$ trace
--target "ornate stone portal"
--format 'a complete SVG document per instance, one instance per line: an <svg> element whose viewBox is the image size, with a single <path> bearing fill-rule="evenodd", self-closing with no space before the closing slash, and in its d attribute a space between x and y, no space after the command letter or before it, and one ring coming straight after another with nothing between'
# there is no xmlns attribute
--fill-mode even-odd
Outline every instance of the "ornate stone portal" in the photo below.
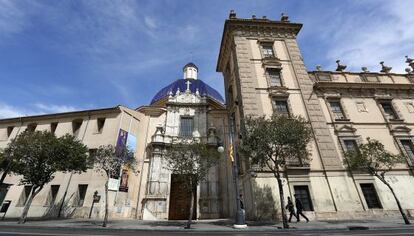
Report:
<svg viewBox="0 0 414 236"><path fill-rule="evenodd" d="M159 124L150 144L149 159L149 171L145 199L144 197L143 220L172 219L187 219L188 207L187 205L189 198L185 191L180 184L175 181L169 170L166 169L162 154L167 145L175 143L184 142L190 138L198 140L202 142L215 142L209 138L208 113L218 105L223 107L221 96L217 96L216 92L201 81L197 79L197 73L198 69L193 63L189 63L184 68L184 79L177 81L170 85L163 91L164 95L157 94L155 99L157 104L162 104L165 109L165 119L164 123ZM196 212L195 216L203 218L218 218L220 214L219 171L219 167L214 167L210 172L208 179L200 184L197 190L196 208Z"/></svg>

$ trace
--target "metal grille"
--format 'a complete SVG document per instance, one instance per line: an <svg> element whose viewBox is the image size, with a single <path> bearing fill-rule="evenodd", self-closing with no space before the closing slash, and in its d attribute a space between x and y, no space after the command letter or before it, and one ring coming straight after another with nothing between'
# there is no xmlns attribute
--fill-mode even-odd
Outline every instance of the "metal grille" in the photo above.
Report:
<svg viewBox="0 0 414 236"><path fill-rule="evenodd" d="M367 204L368 208L382 208L382 207L379 201L374 185L370 183L366 184L360 184L361 188L362 191Z"/></svg>
<svg viewBox="0 0 414 236"><path fill-rule="evenodd" d="M283 100L276 100L274 101L275 109L278 114L285 115L289 116L289 111L287 101Z"/></svg>
<svg viewBox="0 0 414 236"><path fill-rule="evenodd" d="M405 151L405 152L411 163L414 163L414 148L413 144L411 140L401 140L401 143Z"/></svg>
<svg viewBox="0 0 414 236"><path fill-rule="evenodd" d="M281 82L280 71L276 69L267 69L267 71L270 81L270 85L273 86L281 86Z"/></svg>
<svg viewBox="0 0 414 236"><path fill-rule="evenodd" d="M355 140L353 139L349 139L351 140L344 140L345 149L347 149L344 151L356 151L357 149L357 144Z"/></svg>
<svg viewBox="0 0 414 236"><path fill-rule="evenodd" d="M308 186L294 186L294 190L297 198L301 200L303 206L303 210L306 211L313 211L313 207L309 191Z"/></svg>
<svg viewBox="0 0 414 236"><path fill-rule="evenodd" d="M336 120L340 120L345 119L345 116L344 116L342 108L340 102L336 101L332 101L334 102L330 102L330 104L331 110L334 116L335 121Z"/></svg>
<svg viewBox="0 0 414 236"><path fill-rule="evenodd" d="M396 119L397 117L397 116L393 108L391 103L389 102L385 102L381 103L382 108L383 108L385 115L387 119Z"/></svg>
<svg viewBox="0 0 414 236"><path fill-rule="evenodd" d="M191 117L181 117L180 132L180 136L187 137L192 136L193 134L193 118Z"/></svg>
<svg viewBox="0 0 414 236"><path fill-rule="evenodd" d="M262 53L264 58L269 58L274 57L274 54L272 45L262 45Z"/></svg>

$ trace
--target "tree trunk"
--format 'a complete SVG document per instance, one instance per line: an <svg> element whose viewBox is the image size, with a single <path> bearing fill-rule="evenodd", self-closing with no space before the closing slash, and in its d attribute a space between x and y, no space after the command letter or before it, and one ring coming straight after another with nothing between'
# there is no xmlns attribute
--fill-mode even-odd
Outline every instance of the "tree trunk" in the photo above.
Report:
<svg viewBox="0 0 414 236"><path fill-rule="evenodd" d="M33 186L32 187L29 196L27 200L23 209L22 215L21 216L18 222L18 224L24 224L26 221L28 212L31 205L32 201L33 200L35 196L38 192L35 191L37 187Z"/></svg>
<svg viewBox="0 0 414 236"><path fill-rule="evenodd" d="M103 224L102 226L105 227L107 226L108 214L108 181L110 180L106 180L105 187L105 212Z"/></svg>
<svg viewBox="0 0 414 236"><path fill-rule="evenodd" d="M8 171L4 170L6 171L3 171L0 181L0 186L2 186L5 179L7 175Z"/></svg>
<svg viewBox="0 0 414 236"><path fill-rule="evenodd" d="M7 165L7 166L3 171L0 181L0 187L2 186L5 179L10 169L10 164L11 166L10 161Z"/></svg>
<svg viewBox="0 0 414 236"><path fill-rule="evenodd" d="M60 218L61 217L61 213L63 209L63 207L65 203L66 198L69 186L72 178L73 173L72 171L69 177L68 184L67 183L66 188L63 196L61 202L58 213L57 218Z"/></svg>
<svg viewBox="0 0 414 236"><path fill-rule="evenodd" d="M410 224L410 220L409 222L408 218L404 212L404 211L401 206L400 202L393 189L389 183L384 179L378 176L377 176L390 190L392 193L396 202L401 215L402 215L402 216L406 225Z"/></svg>
<svg viewBox="0 0 414 236"><path fill-rule="evenodd" d="M282 220L283 224L283 228L289 228L289 227L285 210L284 196L283 187L282 181L280 177L280 175L279 173L276 175L275 176L277 180L279 190L280 202L281 206Z"/></svg>
<svg viewBox="0 0 414 236"><path fill-rule="evenodd" d="M194 202L196 191L196 187L194 187L191 180L190 179L191 195L190 199L191 199L190 205L190 209L189 216L186 227L184 228L186 229L190 229L191 227L193 215L194 207Z"/></svg>

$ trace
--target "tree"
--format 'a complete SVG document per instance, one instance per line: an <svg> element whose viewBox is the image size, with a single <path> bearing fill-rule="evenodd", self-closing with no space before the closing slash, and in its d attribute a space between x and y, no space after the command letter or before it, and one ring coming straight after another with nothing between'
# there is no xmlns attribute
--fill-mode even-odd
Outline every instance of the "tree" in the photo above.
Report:
<svg viewBox="0 0 414 236"><path fill-rule="evenodd" d="M345 163L350 170L357 170L368 171L368 173L376 177L383 183L387 186L393 195L396 202L399 210L404 220L405 224L410 224L408 219L402 208L399 200L391 185L386 178L386 173L390 171L399 163L404 163L404 156L400 155L395 155L385 150L384 145L377 140L371 139L368 136L367 143L365 143L358 145L358 149L347 151L345 154Z"/></svg>
<svg viewBox="0 0 414 236"><path fill-rule="evenodd" d="M302 117L290 117L279 115L273 115L270 119L265 117L247 117L245 123L245 131L240 148L240 152L245 156L250 158L251 164L256 165L261 168L272 172L277 181L279 193L282 214L283 228L289 227L285 210L282 176L284 169L289 163L298 163L302 165L306 164L309 159L309 153L307 146L312 138L312 131L309 124Z"/></svg>
<svg viewBox="0 0 414 236"><path fill-rule="evenodd" d="M5 150L0 150L0 171L2 171L2 174L0 178L0 187L2 187L5 179L6 177L11 171L12 170L15 163L13 159L11 159L9 155L8 157L4 151Z"/></svg>
<svg viewBox="0 0 414 236"><path fill-rule="evenodd" d="M126 168L132 171L136 170L135 169L136 161L133 153L127 146L123 147L115 147L112 145L107 145L105 146L100 146L97 150L93 155L94 165L97 171L102 172L106 175L105 190L105 211L104 220L102 226L105 227L107 226L108 216L108 184L110 176L119 176L121 168Z"/></svg>
<svg viewBox="0 0 414 236"><path fill-rule="evenodd" d="M67 171L82 172L87 170L89 163L87 153L87 147L70 135L66 135L58 138L49 131L24 131L9 143L4 152L4 155L14 161L10 172L22 176L21 183L32 187L28 198L25 204L19 223L25 223L29 209L33 199L43 188L46 184L53 180L55 173L59 171Z"/></svg>
<svg viewBox="0 0 414 236"><path fill-rule="evenodd" d="M190 230L192 221L194 208L194 201L196 194L196 190L198 185L201 181L205 180L208 175L210 169L217 164L220 156L218 151L214 148L206 144L201 143L194 140L189 141L191 142L173 144L167 148L164 156L167 163L167 168L183 182L185 188L191 196L190 201L189 217L185 228Z"/></svg>

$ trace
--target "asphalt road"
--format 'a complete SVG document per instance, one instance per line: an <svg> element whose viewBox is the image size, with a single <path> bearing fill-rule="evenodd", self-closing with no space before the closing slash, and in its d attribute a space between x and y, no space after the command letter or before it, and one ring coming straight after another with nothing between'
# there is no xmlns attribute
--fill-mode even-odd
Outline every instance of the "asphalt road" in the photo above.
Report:
<svg viewBox="0 0 414 236"><path fill-rule="evenodd" d="M114 235L127 236L131 235L138 236L145 236L149 235L154 236L179 235L214 236L224 235L227 236L236 236L259 235L288 235L311 236L324 235L341 236L345 235L368 236L388 236L386 235L401 236L414 235L414 230L409 228L376 229L374 230L316 230L291 230L287 231L283 230L277 230L269 232L254 232L250 231L246 232L239 231L233 232L215 232L211 231L207 232L193 231L145 231L131 230L109 229L95 229L73 228L28 227L1 226L0 231L0 236L7 235L7 236L16 235L49 236L80 236L93 235L97 236L100 235L105 236Z"/></svg>

